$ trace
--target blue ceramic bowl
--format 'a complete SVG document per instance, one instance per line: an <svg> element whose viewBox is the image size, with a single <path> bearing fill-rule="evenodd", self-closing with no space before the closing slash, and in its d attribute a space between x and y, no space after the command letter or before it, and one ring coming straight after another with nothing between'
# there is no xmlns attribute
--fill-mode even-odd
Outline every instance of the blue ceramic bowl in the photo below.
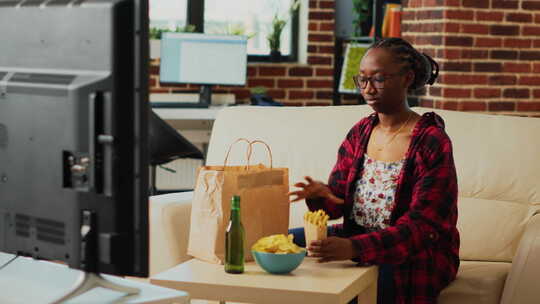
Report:
<svg viewBox="0 0 540 304"><path fill-rule="evenodd" d="M266 271L273 274L285 274L290 272L297 268L301 264L307 252L303 249L300 253L280 254L269 253L256 251L252 251L253 256L258 265Z"/></svg>

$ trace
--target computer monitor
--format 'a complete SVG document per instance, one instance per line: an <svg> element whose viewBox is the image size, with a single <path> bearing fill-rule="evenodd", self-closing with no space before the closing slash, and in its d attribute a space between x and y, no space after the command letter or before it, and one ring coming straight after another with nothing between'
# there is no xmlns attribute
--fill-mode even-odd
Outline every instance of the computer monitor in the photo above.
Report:
<svg viewBox="0 0 540 304"><path fill-rule="evenodd" d="M148 275L148 168L149 164L148 135L149 106L148 101L148 12L146 0L47 0L5 1L0 10L0 35L4 40L0 48L0 251L43 259L64 261L71 267L93 273L104 273L144 277Z"/></svg>
<svg viewBox="0 0 540 304"><path fill-rule="evenodd" d="M230 35L213 35L193 33L163 33L161 44L160 81L164 83L181 84L201 84L201 89L198 101L194 101L191 105L198 107L208 107L211 103L211 85L236 85L241 86L246 84L247 56L247 40L246 36ZM190 103L161 103L153 103L153 106L190 106Z"/></svg>

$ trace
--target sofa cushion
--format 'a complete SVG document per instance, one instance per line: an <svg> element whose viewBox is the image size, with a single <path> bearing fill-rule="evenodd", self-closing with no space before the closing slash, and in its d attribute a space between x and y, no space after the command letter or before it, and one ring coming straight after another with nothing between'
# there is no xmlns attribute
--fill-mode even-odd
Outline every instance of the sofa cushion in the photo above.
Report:
<svg viewBox="0 0 540 304"><path fill-rule="evenodd" d="M190 222L192 192L184 192L180 193L173 193L150 197L150 227L149 236L150 248L159 248L159 250L150 250L150 275L154 275L185 261L191 258L187 253L187 241L189 237L189 224L183 224ZM177 228L182 226L182 229Z"/></svg>
<svg viewBox="0 0 540 304"><path fill-rule="evenodd" d="M464 260L487 261L498 261L511 262L524 230L527 221L533 214L533 208L525 204L514 203L506 201L459 197L458 202L458 210L459 214L457 227L460 232L460 258Z"/></svg>
<svg viewBox="0 0 540 304"><path fill-rule="evenodd" d="M459 211L458 226L461 235L460 258L466 260L501 261L511 262L523 232L524 226L533 214L540 209L540 163L538 159L540 147L532 138L540 133L540 119L470 113L424 108L413 108L419 113L434 111L445 120L447 134L452 139L454 156L457 172L460 198L458 202Z"/></svg>
<svg viewBox="0 0 540 304"><path fill-rule="evenodd" d="M506 278L512 263L500 262L488 262L462 261L457 274L456 280L440 293L438 304L453 304L457 303L464 304L499 304Z"/></svg>
<svg viewBox="0 0 540 304"><path fill-rule="evenodd" d="M532 118L466 113L438 109L434 111L445 120L447 132L453 143L453 149L458 178L460 196L496 200L528 205L533 202L540 203L540 163L537 158L540 153L540 145L534 140L540 132L540 119ZM420 114L434 109L421 108L413 108Z"/></svg>

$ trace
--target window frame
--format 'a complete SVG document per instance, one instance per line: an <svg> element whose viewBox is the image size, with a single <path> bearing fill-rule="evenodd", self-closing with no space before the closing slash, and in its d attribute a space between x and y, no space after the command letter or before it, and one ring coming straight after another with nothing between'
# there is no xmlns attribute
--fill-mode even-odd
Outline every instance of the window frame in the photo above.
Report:
<svg viewBox="0 0 540 304"><path fill-rule="evenodd" d="M296 62L298 59L299 31L299 10L296 10L291 17L291 51L289 55L283 55L277 60L271 58L270 55L248 55L248 62ZM195 27L195 32L204 33L204 14L205 0L187 0L186 25L193 24Z"/></svg>

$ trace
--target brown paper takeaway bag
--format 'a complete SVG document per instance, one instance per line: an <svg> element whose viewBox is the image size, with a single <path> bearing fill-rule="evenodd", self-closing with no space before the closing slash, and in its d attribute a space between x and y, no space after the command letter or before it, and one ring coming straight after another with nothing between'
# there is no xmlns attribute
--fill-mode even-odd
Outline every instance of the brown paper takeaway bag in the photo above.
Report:
<svg viewBox="0 0 540 304"><path fill-rule="evenodd" d="M230 203L233 195L239 195L241 199L241 220L245 230L244 252L246 261L253 261L250 248L259 238L274 234L287 234L289 221L289 199L287 195L289 189L287 168L272 168L272 158L270 148L263 142L258 140L250 142L244 139L239 139L229 147L223 166L203 166L198 169L192 204L188 254L203 261L223 264L225 252L225 234L230 215ZM227 166L227 159L233 145L241 140L249 143L245 166ZM253 143L262 143L267 147L270 158L270 168L261 165L248 165Z"/></svg>

